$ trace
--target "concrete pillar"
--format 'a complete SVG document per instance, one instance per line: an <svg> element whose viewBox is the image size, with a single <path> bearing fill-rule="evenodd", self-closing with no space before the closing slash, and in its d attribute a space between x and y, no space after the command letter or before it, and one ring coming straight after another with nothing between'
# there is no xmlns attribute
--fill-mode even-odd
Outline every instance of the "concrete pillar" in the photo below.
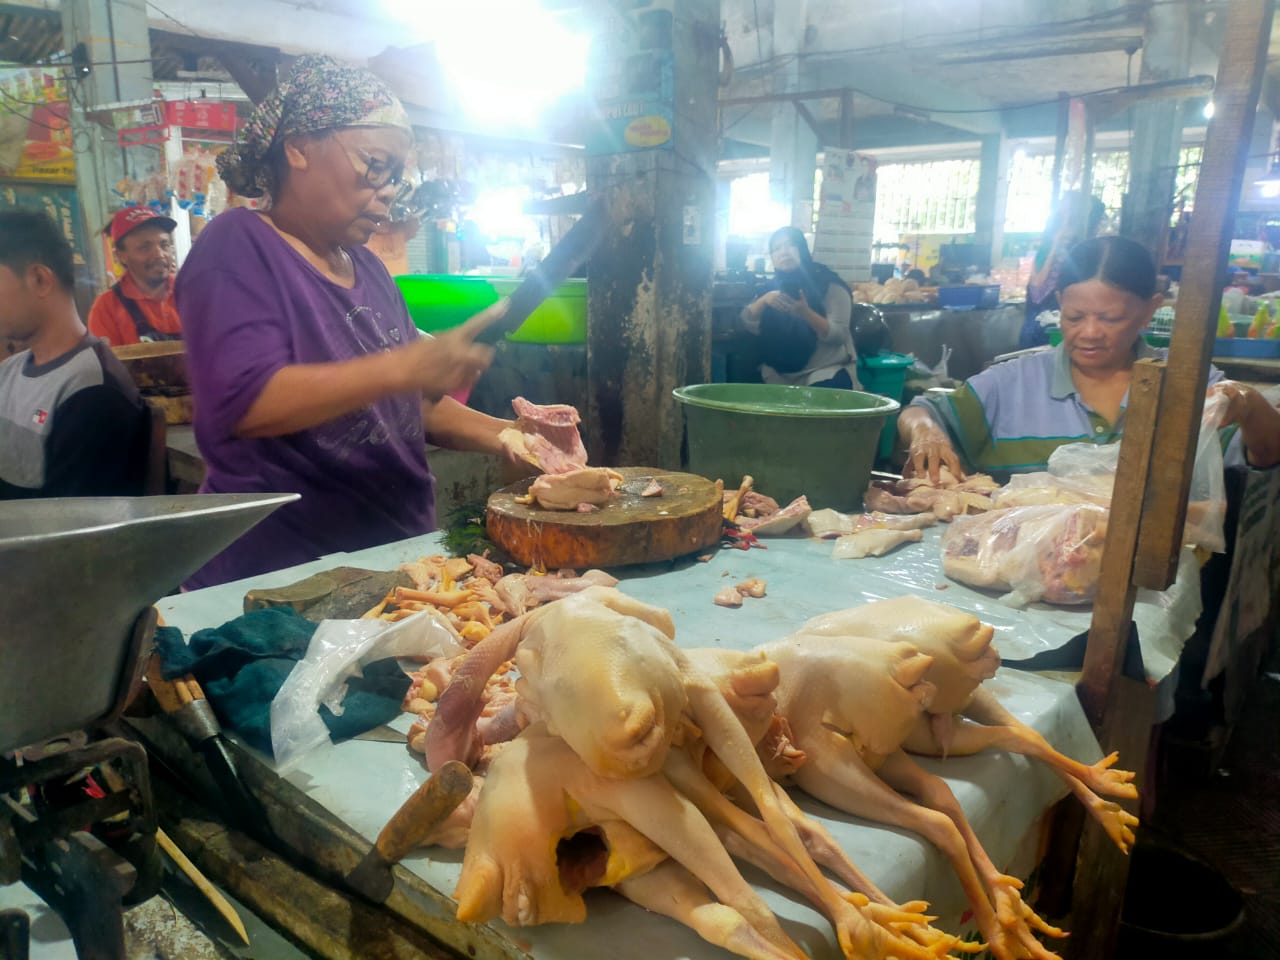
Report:
<svg viewBox="0 0 1280 960"><path fill-rule="evenodd" d="M773 106L770 142L770 184L773 198L791 206L791 225L810 233L813 223L813 199L818 150L822 147L816 135L792 102L782 101ZM774 95L803 92L806 88L805 75L799 54L804 50L807 32L807 0L793 0L785 4L775 4L773 35L773 56L794 58L775 72L773 90Z"/></svg>
<svg viewBox="0 0 1280 960"><path fill-rule="evenodd" d="M710 380L712 255L715 230L719 0L683 0L679 3L653 3L649 11L630 9L629 16L638 27L616 31L618 49L606 50L605 77L593 84L602 115L623 120L635 113L643 130L662 129L651 114L670 113L670 138L650 145L621 136L586 158L588 193L606 200L611 223L588 268L588 373L587 446L593 464L680 467L684 415L670 394L674 387ZM631 103L618 94L616 71L609 80L608 64L626 62L638 37L651 44L663 21L663 11L670 11L669 52L648 47L671 80L656 96Z"/></svg>
<svg viewBox="0 0 1280 960"><path fill-rule="evenodd" d="M983 136L981 143L979 184L975 212L975 243L991 245L991 263L994 268L1000 264L1003 241L1003 233L1008 197L1008 170L1012 152L1010 142L1001 134Z"/></svg>
<svg viewBox="0 0 1280 960"><path fill-rule="evenodd" d="M153 93L150 44L145 0L62 0L63 43L68 51L83 43L91 66L88 76L79 77L74 74L68 79L72 106L70 119L76 148L76 185L87 244L86 257L93 277L101 287L108 274L99 239L111 216L110 191L130 170L126 149L119 146L114 132L86 116L104 105L149 102ZM153 164L161 163L160 149L132 147L131 152L146 150Z"/></svg>
<svg viewBox="0 0 1280 960"><path fill-rule="evenodd" d="M1133 109L1133 136L1130 154L1130 180L1121 233L1146 245L1158 262L1163 257L1175 181L1175 171L1181 144L1184 106L1182 100L1167 99L1137 104ZM1145 34L1139 82L1144 83L1184 78L1189 75L1192 39L1190 6L1185 4L1152 4L1146 15Z"/></svg>

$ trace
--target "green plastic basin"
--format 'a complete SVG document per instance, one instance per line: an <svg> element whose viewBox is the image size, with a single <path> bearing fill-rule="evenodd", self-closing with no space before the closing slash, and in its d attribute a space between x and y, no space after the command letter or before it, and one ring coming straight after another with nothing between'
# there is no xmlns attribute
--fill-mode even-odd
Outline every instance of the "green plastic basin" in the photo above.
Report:
<svg viewBox="0 0 1280 960"><path fill-rule="evenodd" d="M675 389L672 394L683 406L686 421L687 469L696 474L724 481L726 488L736 487L744 475L753 475L755 488L784 504L804 493L815 508L828 507L844 511L859 510L876 455L877 441L887 417L900 409L897 401L860 391L761 384L701 384Z"/></svg>
<svg viewBox="0 0 1280 960"><path fill-rule="evenodd" d="M395 277L414 324L424 332L435 333L458 326L502 297L510 296L520 284L519 278L408 274ZM506 338L514 342L545 344L581 344L586 342L587 324L587 280L571 279L565 282L530 315L523 325Z"/></svg>

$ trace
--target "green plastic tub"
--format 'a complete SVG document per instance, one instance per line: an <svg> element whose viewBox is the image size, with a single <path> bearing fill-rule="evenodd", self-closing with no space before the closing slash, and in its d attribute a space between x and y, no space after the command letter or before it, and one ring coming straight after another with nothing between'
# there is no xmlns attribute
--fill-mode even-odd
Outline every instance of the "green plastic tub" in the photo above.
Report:
<svg viewBox="0 0 1280 960"><path fill-rule="evenodd" d="M900 409L897 401L860 391L761 384L703 384L674 389L673 394L685 409L688 471L725 482L726 488L736 488L744 475L754 476L755 488L784 504L804 493L814 508L828 507L844 511L859 510L876 454L877 440L887 417Z"/></svg>
<svg viewBox="0 0 1280 960"><path fill-rule="evenodd" d="M510 296L521 283L518 278L410 274L395 277L415 325L424 332L434 333L453 328L497 301L501 297ZM531 314L524 324L506 339L515 342L542 344L582 344L586 342L587 324L587 280L570 278Z"/></svg>
<svg viewBox="0 0 1280 960"><path fill-rule="evenodd" d="M857 372L860 383L866 391L900 402L904 399L907 374L914 361L912 356L889 352L885 352L878 355L859 359ZM889 415L879 437L877 459L888 460L892 455L897 435L897 412Z"/></svg>

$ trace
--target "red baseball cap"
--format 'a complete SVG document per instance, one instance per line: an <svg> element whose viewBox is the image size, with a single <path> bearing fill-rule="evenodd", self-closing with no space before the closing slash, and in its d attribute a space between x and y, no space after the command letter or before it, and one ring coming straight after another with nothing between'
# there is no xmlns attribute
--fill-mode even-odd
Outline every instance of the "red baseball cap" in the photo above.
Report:
<svg viewBox="0 0 1280 960"><path fill-rule="evenodd" d="M125 236L141 226L148 224L160 226L169 231L173 231L177 226L176 221L157 212L153 208L146 206L130 206L119 211L114 215L109 228L109 233L113 243L117 243Z"/></svg>

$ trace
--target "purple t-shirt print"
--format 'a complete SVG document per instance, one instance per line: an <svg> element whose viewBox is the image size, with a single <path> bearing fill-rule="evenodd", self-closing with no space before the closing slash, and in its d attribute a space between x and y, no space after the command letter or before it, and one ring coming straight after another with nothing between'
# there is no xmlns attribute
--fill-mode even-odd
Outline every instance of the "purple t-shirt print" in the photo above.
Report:
<svg viewBox="0 0 1280 960"><path fill-rule="evenodd" d="M342 361L401 346L418 336L397 288L380 260L365 248L349 249L356 275L351 290L333 283L308 263L254 211L236 209L216 217L201 234L177 277L174 294L182 321L195 415L195 436L208 471L201 492L298 492L302 500L277 510L193 576L187 585L193 589L274 570L336 552L355 550L426 533L434 528L434 481L427 464L419 394L395 395L316 427L285 436L251 439L235 437L234 431L272 375L287 365Z"/></svg>

